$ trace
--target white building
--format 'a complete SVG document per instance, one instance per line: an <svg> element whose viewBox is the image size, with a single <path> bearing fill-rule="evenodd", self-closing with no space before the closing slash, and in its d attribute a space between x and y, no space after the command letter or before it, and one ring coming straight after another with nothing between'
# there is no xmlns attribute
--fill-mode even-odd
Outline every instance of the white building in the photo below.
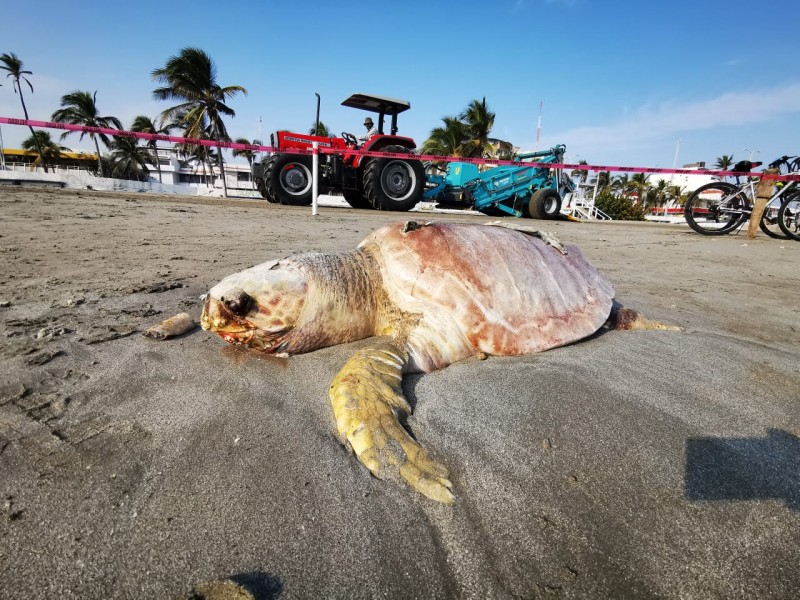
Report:
<svg viewBox="0 0 800 600"><path fill-rule="evenodd" d="M695 174L652 174L648 180L652 185L657 186L660 180L664 180L670 185L679 186L685 194L689 194L701 186L711 182L719 180L719 178L701 173ZM686 164L680 169L696 170L698 171L706 169L705 162L698 162L696 163Z"/></svg>
<svg viewBox="0 0 800 600"><path fill-rule="evenodd" d="M94 189L139 189L144 187L156 191L186 195L221 195L223 187L218 165L212 165L213 177L208 165L202 162L184 158L172 148L159 148L157 152L161 175L154 164L150 166L148 182L127 181L95 177L90 173L96 172L97 162L96 154L87 152L64 152L59 165L51 168L47 175L41 166L33 166L39 154L31 151L3 148L0 157L0 178L5 179L17 179L62 182L69 187L83 187L90 186ZM225 162L224 167L229 195L260 196L253 188L250 165L236 162Z"/></svg>

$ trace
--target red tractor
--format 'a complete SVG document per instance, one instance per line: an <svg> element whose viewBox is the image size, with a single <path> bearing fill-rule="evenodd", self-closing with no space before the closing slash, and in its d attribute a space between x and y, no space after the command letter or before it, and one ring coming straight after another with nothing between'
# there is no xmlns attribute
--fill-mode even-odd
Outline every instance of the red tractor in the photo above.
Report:
<svg viewBox="0 0 800 600"><path fill-rule="evenodd" d="M326 137L280 131L272 135L271 144L277 151L252 167L254 180L262 196L271 202L289 205L310 205L312 201L312 157L308 155L289 154L280 151L291 149L310 149L313 141L318 142L320 149L333 149L341 151L331 154L320 152L319 159L318 188L320 193L340 192L352 207L396 211L408 211L420 201L424 192L426 179L422 163L413 157L412 151L417 147L413 139L397 135L397 115L410 108L410 102L384 97L356 93L341 103L345 106L377 113L377 133L361 146L353 134L344 132L339 137ZM382 158L363 156L349 151L356 149L408 154L409 158ZM391 116L391 133L384 133L384 116Z"/></svg>

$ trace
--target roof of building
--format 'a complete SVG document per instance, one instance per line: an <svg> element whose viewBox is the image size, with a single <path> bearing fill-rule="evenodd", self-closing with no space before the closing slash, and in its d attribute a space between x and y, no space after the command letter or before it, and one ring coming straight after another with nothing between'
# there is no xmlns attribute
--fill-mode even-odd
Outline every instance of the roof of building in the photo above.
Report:
<svg viewBox="0 0 800 600"><path fill-rule="evenodd" d="M97 161L97 154L82 152L61 151L61 157L70 159L81 160L90 160ZM19 149L5 148L2 153L7 156L19 156L38 157L38 153L34 151L30 151Z"/></svg>

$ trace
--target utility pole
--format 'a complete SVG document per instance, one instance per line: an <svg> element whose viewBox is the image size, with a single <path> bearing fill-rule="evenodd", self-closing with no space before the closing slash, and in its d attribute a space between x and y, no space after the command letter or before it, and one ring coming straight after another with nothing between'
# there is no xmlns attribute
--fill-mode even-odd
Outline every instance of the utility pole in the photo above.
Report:
<svg viewBox="0 0 800 600"><path fill-rule="evenodd" d="M673 170L676 169L677 165L680 146L682 142L682 138L677 141L675 153L672 168ZM674 172L670 176L670 186L674 186ZM664 215L666 219L668 209L665 201L664 210Z"/></svg>
<svg viewBox="0 0 800 600"><path fill-rule="evenodd" d="M750 150L746 148L743 150L748 153L748 160L752 162L755 155L756 154L760 153L760 150L756 149L757 150Z"/></svg>
<svg viewBox="0 0 800 600"><path fill-rule="evenodd" d="M540 135L541 127L542 116L543 100L540 101L538 122L537 126L536 139L535 147L534 151L538 151Z"/></svg>

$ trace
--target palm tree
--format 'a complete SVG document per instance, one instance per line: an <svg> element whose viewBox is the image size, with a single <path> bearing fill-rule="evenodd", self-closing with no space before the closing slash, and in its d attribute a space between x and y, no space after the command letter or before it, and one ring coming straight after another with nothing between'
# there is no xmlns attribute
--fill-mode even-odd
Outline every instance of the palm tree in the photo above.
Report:
<svg viewBox="0 0 800 600"><path fill-rule="evenodd" d="M188 160L195 165L199 164L203 165L203 174L206 178L205 183L213 187L214 183L214 172L212 162L216 155L212 147L200 144L190 144L185 143L176 145L175 150L184 160Z"/></svg>
<svg viewBox="0 0 800 600"><path fill-rule="evenodd" d="M606 190L612 188L612 179L609 171L600 171L597 177L594 181L597 185L600 190Z"/></svg>
<svg viewBox="0 0 800 600"><path fill-rule="evenodd" d="M729 171L734 164L734 159L733 155L728 155L724 154L717 158L714 164L715 169L723 171ZM724 179L724 177L720 177L720 179Z"/></svg>
<svg viewBox="0 0 800 600"><path fill-rule="evenodd" d="M656 202L656 205L660 206L665 203L669 196L669 191L670 184L667 180L663 179L659 179L658 183L653 187L654 194Z"/></svg>
<svg viewBox="0 0 800 600"><path fill-rule="evenodd" d="M570 177L574 179L575 178L579 178L581 184L585 184L588 178L589 170L575 169L570 172ZM585 160L580 160L578 164L581 165L588 165L588 162Z"/></svg>
<svg viewBox="0 0 800 600"><path fill-rule="evenodd" d="M677 205L682 205L685 199L686 191L684 186L676 185L670 185L667 189L667 194L669 198L674 200Z"/></svg>
<svg viewBox="0 0 800 600"><path fill-rule="evenodd" d="M330 131L326 125L320 120L318 129L316 122L312 125L308 132L311 135L326 137L331 137Z"/></svg>
<svg viewBox="0 0 800 600"><path fill-rule="evenodd" d="M635 173L628 182L627 189L628 190L636 192L639 198L639 203L642 207L646 205L648 192L652 186L648 180L650 176L644 173Z"/></svg>
<svg viewBox="0 0 800 600"><path fill-rule="evenodd" d="M178 104L162 112L162 118L167 121L177 115L183 115L180 121L186 137L195 138L205 137L219 143L230 140L222 116L235 116L235 111L225 104L226 100L239 92L247 93L246 88L239 86L221 87L216 80L216 67L210 57L202 49L186 47L182 49L178 55L170 57L165 66L152 71L152 78L163 85L152 92L156 100L178 100ZM228 197L221 149L217 154L223 183L223 194Z"/></svg>
<svg viewBox="0 0 800 600"><path fill-rule="evenodd" d="M488 138L494 124L495 114L489 110L486 101L485 97L480 101L474 99L458 117L467 127L469 138L467 142L463 144L463 156L474 157L483 157L491 148Z"/></svg>
<svg viewBox="0 0 800 600"><path fill-rule="evenodd" d="M131 126L131 131L159 135L169 135L175 126L173 123L165 123L162 119L159 127L153 119L143 115L139 115L135 117ZM152 163L156 166L158 173L159 183L163 183L160 162L158 157L157 144L157 140L152 139L147 141L145 145L149 148L152 153Z"/></svg>
<svg viewBox="0 0 800 600"><path fill-rule="evenodd" d="M623 174L614 177L610 183L610 188L613 190L618 190L624 192L628 189L629 181L629 174Z"/></svg>
<svg viewBox="0 0 800 600"><path fill-rule="evenodd" d="M42 130L35 130L32 136L21 142L22 149L29 151L36 151L39 155L32 165L36 166L39 162L43 163L47 162L53 164L62 156L62 152L68 149L56 143L51 137L49 132Z"/></svg>
<svg viewBox="0 0 800 600"><path fill-rule="evenodd" d="M246 159L251 170L256 157L256 152L248 149L235 149L231 151L234 158L240 156ZM261 140L254 140L251 142L245 138L237 138L234 142L238 144L255 145L261 145ZM254 191L255 189L255 182L251 180ZM324 125L320 122L321 129Z"/></svg>
<svg viewBox="0 0 800 600"><path fill-rule="evenodd" d="M733 155L727 155L723 154L723 155L717 158L714 167L719 170L728 170L734 163L734 159Z"/></svg>
<svg viewBox="0 0 800 600"><path fill-rule="evenodd" d="M147 179L149 172L147 167L147 163L150 159L149 151L145 147L139 146L136 137L115 137L111 145L111 175L116 178L143 181Z"/></svg>
<svg viewBox="0 0 800 600"><path fill-rule="evenodd" d="M112 116L100 116L96 101L97 92L91 93L87 91L75 91L61 97L61 109L55 111L51 117L52 121L90 127L123 129L120 120ZM111 142L107 134L90 132L89 136L93 139L96 149L100 176L104 176L103 164L101 160L98 139L102 140L106 147L110 147ZM60 135L62 139L74 132L68 131ZM81 132L79 140L82 140L86 132Z"/></svg>
<svg viewBox="0 0 800 600"><path fill-rule="evenodd" d="M421 153L441 156L462 156L461 152L463 144L469 139L469 134L467 125L458 119L453 117L443 117L442 120L445 126L434 128L431 132L429 137L423 144L421 148Z"/></svg>
<svg viewBox="0 0 800 600"><path fill-rule="evenodd" d="M27 79L26 75L31 75L32 71L23 70L23 63L13 52L0 55L0 70L4 70L8 72L6 77L12 79L14 92L19 94L25 119L29 120L28 112L25 103L20 82L23 81L28 84L32 94L34 90L31 82ZM37 151L41 160L44 171L46 174L48 170L46 155L42 148L37 147ZM29 124L30 135L34 142L38 140L37 135Z"/></svg>

